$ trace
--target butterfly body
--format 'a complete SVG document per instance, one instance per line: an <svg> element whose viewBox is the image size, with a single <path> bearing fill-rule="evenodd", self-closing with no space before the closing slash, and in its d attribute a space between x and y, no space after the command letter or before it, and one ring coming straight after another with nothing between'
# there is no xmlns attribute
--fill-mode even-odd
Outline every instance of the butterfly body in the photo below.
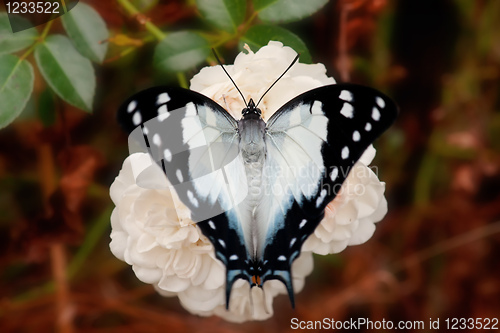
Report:
<svg viewBox="0 0 500 333"><path fill-rule="evenodd" d="M127 100L119 110L118 117L121 124L162 169L182 202L190 209L192 218L214 246L216 256L226 266L226 307L229 303L232 285L238 279L244 279L252 286L262 286L268 280L276 279L284 282L293 307L294 299L291 269L292 263L300 254L302 245L323 219L326 206L335 198L352 167L371 143L393 123L398 110L390 99L374 89L351 84L336 84L313 89L298 96L285 104L265 122L260 111L251 100L243 110L241 120L236 120L219 105L201 94L180 88L154 87L138 93Z"/></svg>

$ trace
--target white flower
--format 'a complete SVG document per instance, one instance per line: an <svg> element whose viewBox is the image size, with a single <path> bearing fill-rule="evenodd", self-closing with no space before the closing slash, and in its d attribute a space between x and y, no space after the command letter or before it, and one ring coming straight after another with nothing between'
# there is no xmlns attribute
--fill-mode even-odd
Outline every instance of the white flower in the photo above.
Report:
<svg viewBox="0 0 500 333"><path fill-rule="evenodd" d="M250 288L246 281L239 280L233 284L229 311L225 309L225 266L215 258L213 246L190 219L190 212L170 190L141 188L133 176L141 173L137 169L148 165L149 157L144 154L133 154L126 159L120 172L110 189L111 198L116 206L111 217L112 228L110 248L115 256L131 265L138 278L143 282L152 284L160 294L167 296L177 296L184 307L190 312L204 316L217 315L230 321L265 320L273 315L272 303L275 295L287 293L281 281L272 280L265 283L262 290L258 288ZM307 275L312 271L313 265L312 253L324 254L341 252L347 245L360 244L369 239L374 231L374 224L384 216L387 210L387 204L383 195L384 187L372 170L367 167L375 155L375 149L370 147L355 166L344 183L342 192L328 205L324 219L304 244L300 257L294 261L292 268L293 284L296 293L302 289ZM251 97L256 103L263 93L283 72L296 56L296 52L278 42L270 42L257 52L240 53L233 64L224 66L245 96L247 103ZM313 88L335 83L334 79L326 76L326 68L321 64L310 65L297 63L266 95L259 105L265 119L290 99ZM227 109L238 120L245 106L238 92L219 66L203 68L191 81L191 89L203 93ZM152 183L164 183L163 189L168 187L168 182L159 167L155 167L150 175Z"/></svg>

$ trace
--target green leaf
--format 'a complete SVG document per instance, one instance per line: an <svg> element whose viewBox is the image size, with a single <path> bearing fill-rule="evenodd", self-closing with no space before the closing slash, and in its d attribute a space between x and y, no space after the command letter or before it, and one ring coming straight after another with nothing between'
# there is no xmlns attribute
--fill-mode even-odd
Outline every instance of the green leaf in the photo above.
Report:
<svg viewBox="0 0 500 333"><path fill-rule="evenodd" d="M155 67L161 70L169 72L180 72L188 70L204 61L210 53L209 45L206 39L195 33L184 31L182 32L171 33L156 46L154 57L154 63Z"/></svg>
<svg viewBox="0 0 500 333"><path fill-rule="evenodd" d="M258 12L259 11L271 5L280 0L253 0L253 4L254 10Z"/></svg>
<svg viewBox="0 0 500 333"><path fill-rule="evenodd" d="M249 29L245 35L241 38L241 42L246 43L255 51L268 44L269 41L280 41L286 46L290 47L300 54L300 61L304 63L311 63L312 59L309 51L306 45L302 40L302 39L287 29L278 26L270 25L255 25ZM243 49L243 43L239 46Z"/></svg>
<svg viewBox="0 0 500 333"><path fill-rule="evenodd" d="M31 64L25 60L22 60L15 56L6 54L7 55L0 55L0 99L1 103L0 114L0 128L4 128L20 115L26 104L33 90L34 78L34 73Z"/></svg>
<svg viewBox="0 0 500 333"><path fill-rule="evenodd" d="M255 10L259 12L258 16L262 21L266 22L279 23L297 21L309 16L321 9L329 0L253 0Z"/></svg>
<svg viewBox="0 0 500 333"><path fill-rule="evenodd" d="M104 21L99 14L91 7L84 3L79 2L76 7L61 17L64 28L73 41L78 51L91 60L98 63L102 63L106 54L108 44L106 42L100 43L108 38L109 34Z"/></svg>
<svg viewBox="0 0 500 333"><path fill-rule="evenodd" d="M38 35L37 30L34 28L21 31L22 32L13 33L11 28L9 19L6 13L2 12L0 14L0 54L13 53L28 47L34 43ZM23 18L18 16L18 20L26 20Z"/></svg>
<svg viewBox="0 0 500 333"><path fill-rule="evenodd" d="M35 49L35 59L42 75L49 85L62 99L71 104L86 111L91 112L94 95L95 91L96 81L94 70L90 61L79 53L67 37L60 35L51 35L42 43L37 45Z"/></svg>
<svg viewBox="0 0 500 333"><path fill-rule="evenodd" d="M231 32L235 32L244 19L246 10L246 0L196 0L196 4L204 19L208 21L216 27L223 30Z"/></svg>

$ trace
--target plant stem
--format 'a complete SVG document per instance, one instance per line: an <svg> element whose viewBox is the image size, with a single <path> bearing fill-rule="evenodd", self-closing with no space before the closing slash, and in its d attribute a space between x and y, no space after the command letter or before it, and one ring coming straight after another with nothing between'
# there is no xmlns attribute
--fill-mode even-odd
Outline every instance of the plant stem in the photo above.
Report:
<svg viewBox="0 0 500 333"><path fill-rule="evenodd" d="M166 36L166 34L160 30L157 26L152 23L148 21L147 20L144 24L145 28L152 34L160 41L164 39ZM127 12L130 16L133 16L142 15L138 9L132 4L127 0L117 0L117 1Z"/></svg>
<svg viewBox="0 0 500 333"><path fill-rule="evenodd" d="M51 27L54 21L55 20L50 20L45 26L42 32L42 33L39 38L40 41L43 41L47 35L50 30Z"/></svg>
<svg viewBox="0 0 500 333"><path fill-rule="evenodd" d="M64 333L70 333L74 331L72 322L73 320L73 312L68 310L71 306L71 301L66 271L66 259L65 248L62 243L55 243L50 246L50 251L52 262L52 269L56 290L56 307L57 311L56 316L56 326L58 331Z"/></svg>
<svg viewBox="0 0 500 333"><path fill-rule="evenodd" d="M434 178L434 172L436 167L438 163L438 158L434 154L430 153L426 153L422 160L416 179L414 186L414 195L413 199L414 205L419 206L423 206L429 203L431 194L431 190Z"/></svg>
<svg viewBox="0 0 500 333"><path fill-rule="evenodd" d="M70 263L66 267L65 275L67 276L67 280L70 281L74 278L90 255L95 249L101 239L103 234L109 227L110 216L113 209L111 206L104 210L102 214L98 216L96 220L90 228L83 243L78 250L78 251L73 257ZM53 293L56 289L56 282L53 280L46 283L38 287L32 289L17 296L12 302L16 305L28 302L43 295Z"/></svg>
<svg viewBox="0 0 500 333"><path fill-rule="evenodd" d="M19 58L22 60L23 60L29 56L34 50L36 46L40 43L44 41L44 40L48 34L53 23L53 20L50 20L45 26L43 30L41 35L37 38L35 43Z"/></svg>
<svg viewBox="0 0 500 333"><path fill-rule="evenodd" d="M340 18L339 35L338 47L339 53L337 60L337 67L339 71L340 75L342 81L346 82L350 81L350 61L347 46L347 41L348 39L347 32L348 16L351 10L352 6L351 4L345 4L341 6Z"/></svg>
<svg viewBox="0 0 500 333"><path fill-rule="evenodd" d="M258 12L256 11L252 13L252 14L245 23L242 29L241 28L241 33L244 34L249 28L252 23L256 18L258 14Z"/></svg>
<svg viewBox="0 0 500 333"><path fill-rule="evenodd" d="M83 243L79 248L77 253L75 254L67 268L67 272L69 280L73 279L77 272L78 272L95 248L105 232L109 228L110 224L110 218L113 208L109 207L103 211L90 228L87 234Z"/></svg>
<svg viewBox="0 0 500 333"><path fill-rule="evenodd" d="M179 84L182 88L189 89L189 85L188 85L186 77L184 73L180 72L178 72L177 75L177 77Z"/></svg>
<svg viewBox="0 0 500 333"><path fill-rule="evenodd" d="M437 244L432 245L394 263L393 269L396 273L406 267L420 263L431 258L442 254L464 245L483 239L485 239L493 235L500 233L500 221L496 221L496 222L485 225L457 235Z"/></svg>
<svg viewBox="0 0 500 333"><path fill-rule="evenodd" d="M32 53L34 49L37 44L38 43L34 43L20 58L20 60L24 60L26 58Z"/></svg>
<svg viewBox="0 0 500 333"><path fill-rule="evenodd" d="M67 7L65 1L66 0L61 0L61 3L63 7L65 13L67 13L68 12Z"/></svg>

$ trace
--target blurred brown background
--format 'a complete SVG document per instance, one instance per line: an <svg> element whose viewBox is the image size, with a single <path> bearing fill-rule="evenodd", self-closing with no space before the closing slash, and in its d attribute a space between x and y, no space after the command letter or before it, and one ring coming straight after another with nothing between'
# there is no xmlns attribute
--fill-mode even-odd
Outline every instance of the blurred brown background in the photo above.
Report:
<svg viewBox="0 0 500 333"><path fill-rule="evenodd" d="M500 47L500 1L436 0L407 1L373 0L340 0L330 2L311 18L285 26L303 38L310 49L314 62L322 62L335 79L370 85L392 96L400 108L400 115L395 124L376 144L380 179L387 183L388 214L378 225L374 236L365 244L348 248L338 255L316 256L314 272L307 278L304 290L296 296L296 310L291 310L287 296L278 297L274 302L275 315L267 321L232 324L216 317L202 318L187 313L175 298L162 298L149 286L138 281L129 266L115 258L109 251L109 216L113 206L108 196L109 187L127 154L126 136L116 123L115 115L118 105L133 92L155 83L168 83L169 78L159 77L151 67L152 49L146 45L131 56L110 60L98 69L98 86L94 112L91 116L62 103L55 105L58 116L53 126L47 127L29 115L0 132L0 332L48 332L56 330L68 332L291 332L290 320L294 317L304 320L367 318L374 320L441 320L440 331L445 331L445 318L500 318ZM160 1L155 10L147 15L155 24L171 29L191 24L198 14L184 1ZM142 28L112 1L88 1L105 19L111 31ZM228 47L227 62L232 61L237 49ZM35 82L35 93L46 89L41 82Z"/></svg>

